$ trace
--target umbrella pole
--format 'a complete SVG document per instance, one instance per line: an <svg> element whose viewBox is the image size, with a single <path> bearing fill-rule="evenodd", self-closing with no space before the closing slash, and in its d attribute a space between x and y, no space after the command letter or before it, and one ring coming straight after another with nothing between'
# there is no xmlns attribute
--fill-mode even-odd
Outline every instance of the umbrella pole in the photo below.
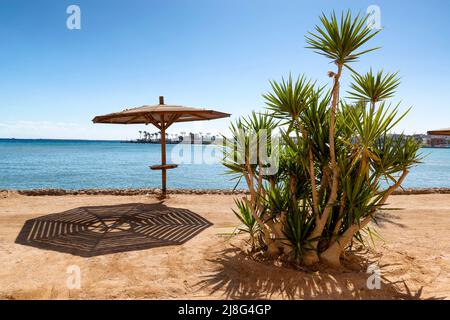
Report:
<svg viewBox="0 0 450 320"><path fill-rule="evenodd" d="M165 129L165 124L164 117L162 114L161 129L161 160L162 166L166 165L166 148ZM162 172L162 196L165 197L166 193L166 169L163 166Z"/></svg>

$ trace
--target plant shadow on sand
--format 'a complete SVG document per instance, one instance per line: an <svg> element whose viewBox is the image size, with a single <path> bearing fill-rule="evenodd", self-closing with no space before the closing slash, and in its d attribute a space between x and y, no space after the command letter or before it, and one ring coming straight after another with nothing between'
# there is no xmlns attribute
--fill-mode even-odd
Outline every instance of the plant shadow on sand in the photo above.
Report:
<svg viewBox="0 0 450 320"><path fill-rule="evenodd" d="M378 213L377 218L377 226L382 228L389 224L391 224L401 228L406 228L406 226L398 221L399 219L400 221L400 216L394 214L393 212L402 210L402 208L384 208Z"/></svg>
<svg viewBox="0 0 450 320"><path fill-rule="evenodd" d="M370 264L376 263L376 259L367 259L365 253L355 253L351 260L350 267L355 269L355 263L359 264L360 271L351 270L339 271L320 268L314 271L300 270L275 265L269 262L257 261L237 247L232 247L217 253L220 258L208 261L216 265L216 270L211 274L206 276L197 284L203 289L210 290L214 293L223 291L223 295L229 299L358 299L391 299L414 300L422 299L422 288L413 292L404 281L391 282L387 279L388 275L382 275L380 289L368 289L367 280L370 275L365 271ZM379 265L381 270L387 265Z"/></svg>

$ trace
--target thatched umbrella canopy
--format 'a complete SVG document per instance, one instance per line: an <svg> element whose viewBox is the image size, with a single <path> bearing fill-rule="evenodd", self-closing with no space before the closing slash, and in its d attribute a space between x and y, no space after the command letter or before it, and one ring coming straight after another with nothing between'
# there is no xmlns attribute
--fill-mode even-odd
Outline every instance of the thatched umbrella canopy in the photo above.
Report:
<svg viewBox="0 0 450 320"><path fill-rule="evenodd" d="M430 135L439 135L450 136L450 128L445 128L447 129L441 129L428 131L427 134Z"/></svg>
<svg viewBox="0 0 450 320"><path fill-rule="evenodd" d="M164 196L166 192L166 170L176 168L176 165L166 163L166 129L174 123L179 122L195 121L210 120L229 117L230 114L207 109L196 108L178 105L168 105L164 104L164 97L160 96L159 105L146 105L139 107L125 110L118 112L97 116L92 121L95 123L118 124L152 124L161 131L161 165L151 166L152 170L162 170L162 192Z"/></svg>

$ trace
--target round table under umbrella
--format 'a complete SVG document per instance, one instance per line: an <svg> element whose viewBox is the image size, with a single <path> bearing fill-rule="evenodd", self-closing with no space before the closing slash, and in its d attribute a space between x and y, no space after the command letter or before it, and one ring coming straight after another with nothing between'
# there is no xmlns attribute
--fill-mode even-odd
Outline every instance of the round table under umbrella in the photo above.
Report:
<svg viewBox="0 0 450 320"><path fill-rule="evenodd" d="M158 105L146 105L139 107L130 109L126 109L120 112L97 116L92 121L95 123L118 124L152 124L161 131L161 165L150 166L152 170L162 170L162 195L165 196L166 192L166 170L176 168L176 165L166 163L166 139L165 130L171 125L176 122L184 122L193 121L210 120L229 117L230 114L212 110L176 105L168 105L164 104L164 97L160 96Z"/></svg>

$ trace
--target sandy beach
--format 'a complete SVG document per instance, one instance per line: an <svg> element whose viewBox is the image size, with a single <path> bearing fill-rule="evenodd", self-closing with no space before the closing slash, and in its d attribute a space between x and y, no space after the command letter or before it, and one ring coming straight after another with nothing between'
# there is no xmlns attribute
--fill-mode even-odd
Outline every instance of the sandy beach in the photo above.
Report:
<svg viewBox="0 0 450 320"><path fill-rule="evenodd" d="M376 240L375 248L357 253L359 263L347 264L348 270L337 271L321 270L298 270L279 267L267 262L256 261L241 253L240 249L244 236L229 237L238 223L231 210L234 204L232 195L172 195L165 203L168 207L189 209L214 224L182 245L167 246L143 250L110 254L87 258L16 244L15 240L26 220L84 206L102 206L132 203L157 203L157 198L150 196L111 196L107 195L49 196L26 196L5 192L0 197L0 299L224 299L257 298L276 299L450 299L450 195L438 194L393 196L378 229L384 240ZM380 267L382 278L380 289L369 290L366 285L367 277L366 266L374 262ZM71 265L79 266L81 271L81 289L67 289L67 268Z"/></svg>

